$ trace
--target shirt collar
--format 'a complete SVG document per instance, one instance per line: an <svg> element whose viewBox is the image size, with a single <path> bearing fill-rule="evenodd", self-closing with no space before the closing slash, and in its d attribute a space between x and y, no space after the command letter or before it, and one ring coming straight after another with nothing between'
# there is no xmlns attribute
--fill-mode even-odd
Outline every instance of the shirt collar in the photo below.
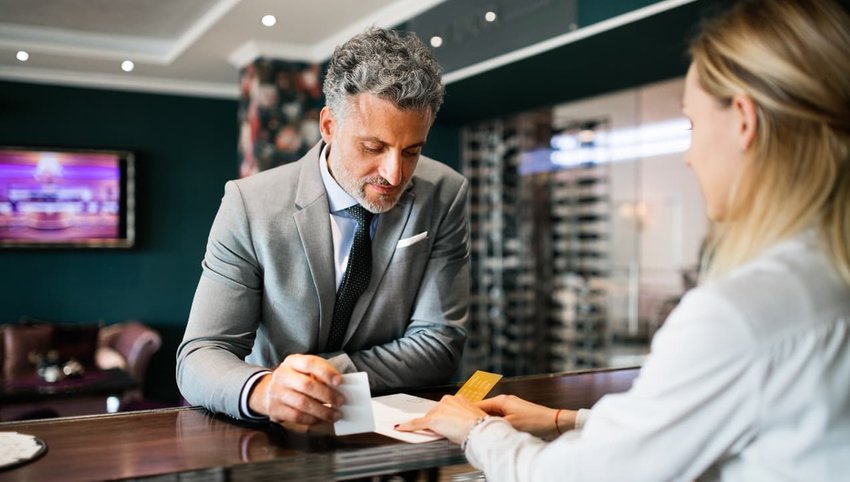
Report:
<svg viewBox="0 0 850 482"><path fill-rule="evenodd" d="M327 194L329 209L330 213L336 213L359 203L358 201L344 190L331 175L328 168L327 157L329 146L325 144L319 157L320 170L323 183Z"/></svg>

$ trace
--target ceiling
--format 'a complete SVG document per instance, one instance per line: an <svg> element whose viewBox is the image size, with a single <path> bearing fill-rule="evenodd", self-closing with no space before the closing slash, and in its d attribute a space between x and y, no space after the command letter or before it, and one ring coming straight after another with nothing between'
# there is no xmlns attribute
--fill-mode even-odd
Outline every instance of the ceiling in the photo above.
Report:
<svg viewBox="0 0 850 482"><path fill-rule="evenodd" d="M315 62L326 60L336 45L369 26L395 26L445 0L34 0L0 0L0 79L6 80L74 85L233 98L238 94L238 69L260 56ZM270 28L259 21L266 14L276 15L277 23ZM129 59L136 65L132 72L122 72L121 63ZM25 63L15 59L19 50L29 52L29 58Z"/></svg>

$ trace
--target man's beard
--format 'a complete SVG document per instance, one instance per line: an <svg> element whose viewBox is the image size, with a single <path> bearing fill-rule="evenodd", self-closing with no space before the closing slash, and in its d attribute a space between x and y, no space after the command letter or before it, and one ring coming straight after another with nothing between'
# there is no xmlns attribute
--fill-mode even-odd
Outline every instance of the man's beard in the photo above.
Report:
<svg viewBox="0 0 850 482"><path fill-rule="evenodd" d="M390 194L378 194L376 199L369 199L366 195L365 188L367 184L389 187L390 185L387 181L379 176L374 177L358 178L353 175L342 163L330 156L329 165L333 177L344 191L353 197L365 208L369 211L376 214L384 213L392 209L396 205L402 194L407 188L410 182L410 178L405 182L403 186L396 187Z"/></svg>

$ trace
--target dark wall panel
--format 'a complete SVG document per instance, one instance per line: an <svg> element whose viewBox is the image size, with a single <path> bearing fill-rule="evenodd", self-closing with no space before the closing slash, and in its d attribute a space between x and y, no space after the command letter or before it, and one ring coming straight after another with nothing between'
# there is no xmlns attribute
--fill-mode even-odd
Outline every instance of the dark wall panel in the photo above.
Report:
<svg viewBox="0 0 850 482"><path fill-rule="evenodd" d="M686 52L687 43L699 18L700 6L698 2L685 5L549 51L448 85L445 106L440 113L439 123L459 125L628 88L685 74L688 63Z"/></svg>
<svg viewBox="0 0 850 482"><path fill-rule="evenodd" d="M137 246L129 250L82 250L60 249L0 250L0 322L9 322L25 316L65 322L82 323L100 320L109 323L136 318L156 328L164 337L164 345L151 363L149 391L157 398L177 401L177 390L174 381L174 354L182 334L199 274L208 231L223 192L223 183L236 176L236 101L0 82L0 144L132 150L136 153Z"/></svg>
<svg viewBox="0 0 850 482"><path fill-rule="evenodd" d="M428 136L427 142L423 149L423 154L440 161L448 165L457 171L461 172L460 159L460 129L455 126L447 125L440 123L439 113L437 119L431 129Z"/></svg>

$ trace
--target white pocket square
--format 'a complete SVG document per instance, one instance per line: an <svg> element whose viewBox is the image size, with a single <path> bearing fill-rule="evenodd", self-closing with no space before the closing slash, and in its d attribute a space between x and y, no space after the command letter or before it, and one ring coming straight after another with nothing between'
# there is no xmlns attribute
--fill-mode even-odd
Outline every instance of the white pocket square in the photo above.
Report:
<svg viewBox="0 0 850 482"><path fill-rule="evenodd" d="M427 231L420 233L410 237L399 240L397 244L397 249L406 247L416 243L424 239L427 239L428 235Z"/></svg>

